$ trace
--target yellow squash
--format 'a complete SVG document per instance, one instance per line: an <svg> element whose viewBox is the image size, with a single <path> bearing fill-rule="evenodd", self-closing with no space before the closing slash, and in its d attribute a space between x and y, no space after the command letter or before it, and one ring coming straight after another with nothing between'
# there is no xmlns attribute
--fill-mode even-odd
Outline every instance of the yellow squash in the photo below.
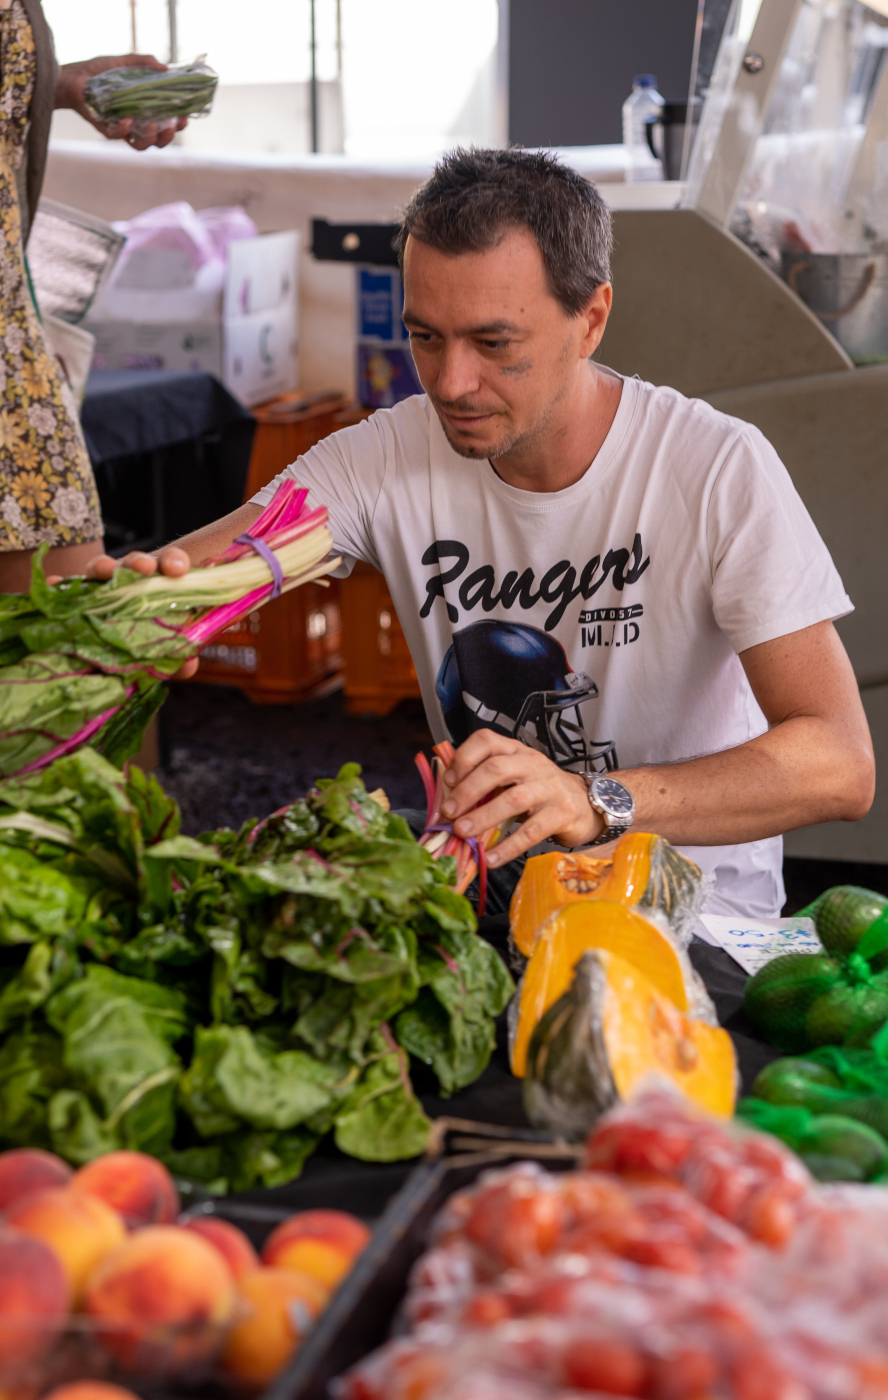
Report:
<svg viewBox="0 0 888 1400"><path fill-rule="evenodd" d="M681 965L675 950L666 935L639 914L623 904L601 899L570 904L554 913L544 924L538 941L526 967L521 987L519 1013L512 1051L512 1070L517 1077L524 1077L529 1039L545 1013L567 990L571 983L575 966L584 953L592 949L605 949L618 954L644 973L658 991L681 1011L688 1010L688 999Z"/></svg>
<svg viewBox="0 0 888 1400"><path fill-rule="evenodd" d="M532 1037L523 1100L533 1124L571 1140L583 1140L598 1116L617 1101L627 1099L651 1075L669 1081L687 1097L714 1114L729 1117L734 1111L737 1079L735 1053L726 1031L687 1018L640 970L625 959L604 949L584 953L569 989L549 1010Z"/></svg>
<svg viewBox="0 0 888 1400"><path fill-rule="evenodd" d="M543 923L555 910L579 901L606 899L639 909L640 913L657 909L672 926L693 901L702 879L699 868L670 845L663 837L648 833L629 833L617 843L611 859L605 860L581 853L548 853L529 859L513 895L510 908L510 927L515 946L528 958L532 952Z"/></svg>

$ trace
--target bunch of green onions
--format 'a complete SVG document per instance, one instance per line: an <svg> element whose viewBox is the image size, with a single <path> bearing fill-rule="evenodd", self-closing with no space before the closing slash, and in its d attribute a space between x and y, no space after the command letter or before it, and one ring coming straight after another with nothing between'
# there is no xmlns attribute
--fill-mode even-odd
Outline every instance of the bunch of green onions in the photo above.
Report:
<svg viewBox="0 0 888 1400"><path fill-rule="evenodd" d="M99 120L109 122L132 118L147 120L160 120L205 114L209 112L218 82L218 74L199 59L194 63L170 67L165 72L136 66L110 69L89 79L84 90L85 100L92 116Z"/></svg>

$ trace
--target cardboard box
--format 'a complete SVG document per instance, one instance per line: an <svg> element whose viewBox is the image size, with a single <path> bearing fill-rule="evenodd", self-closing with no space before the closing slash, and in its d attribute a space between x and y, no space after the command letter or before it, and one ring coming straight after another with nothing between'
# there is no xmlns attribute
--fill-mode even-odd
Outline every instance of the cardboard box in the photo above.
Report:
<svg viewBox="0 0 888 1400"><path fill-rule="evenodd" d="M218 317L190 321L181 317L181 308L188 303L185 289L161 286L137 295L131 292L126 300L132 319L111 318L100 308L87 327L96 338L95 369L162 368L177 370L200 370L214 374L248 407L298 388L298 340L297 265L300 235L293 231L237 241L229 245L224 288ZM149 316L138 317L140 296L151 303Z"/></svg>

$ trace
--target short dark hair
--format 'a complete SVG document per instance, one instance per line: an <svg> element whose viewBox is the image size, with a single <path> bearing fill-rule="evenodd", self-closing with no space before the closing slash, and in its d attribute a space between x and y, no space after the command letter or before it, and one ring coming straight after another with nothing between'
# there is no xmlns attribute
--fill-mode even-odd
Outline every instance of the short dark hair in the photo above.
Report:
<svg viewBox="0 0 888 1400"><path fill-rule="evenodd" d="M594 185L548 152L513 149L456 149L443 157L426 183L416 192L405 209L398 239L399 262L402 268L408 235L450 255L483 251L495 246L510 229L525 229L532 234L540 250L553 294L571 316L581 311L598 286L610 280L610 257L613 241L610 211Z"/></svg>

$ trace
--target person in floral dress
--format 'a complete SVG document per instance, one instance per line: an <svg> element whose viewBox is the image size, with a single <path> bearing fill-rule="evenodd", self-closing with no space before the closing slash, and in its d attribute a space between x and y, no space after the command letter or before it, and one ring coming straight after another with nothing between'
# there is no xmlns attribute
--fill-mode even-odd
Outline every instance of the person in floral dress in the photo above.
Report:
<svg viewBox="0 0 888 1400"><path fill-rule="evenodd" d="M89 76L113 67L136 64L162 69L166 67L151 56L131 55L95 59L58 68L53 56L51 36L38 0L0 0L0 593L27 590L34 551L44 542L50 546L44 565L51 577L82 573L91 559L103 552L100 507L93 474L80 427L77 403L46 344L26 269L24 251L42 180L51 110L56 107L72 107L110 138L128 140L136 149L168 144L173 131L132 133L130 120L111 125L91 121L82 94ZM43 149L27 149L36 140Z"/></svg>

